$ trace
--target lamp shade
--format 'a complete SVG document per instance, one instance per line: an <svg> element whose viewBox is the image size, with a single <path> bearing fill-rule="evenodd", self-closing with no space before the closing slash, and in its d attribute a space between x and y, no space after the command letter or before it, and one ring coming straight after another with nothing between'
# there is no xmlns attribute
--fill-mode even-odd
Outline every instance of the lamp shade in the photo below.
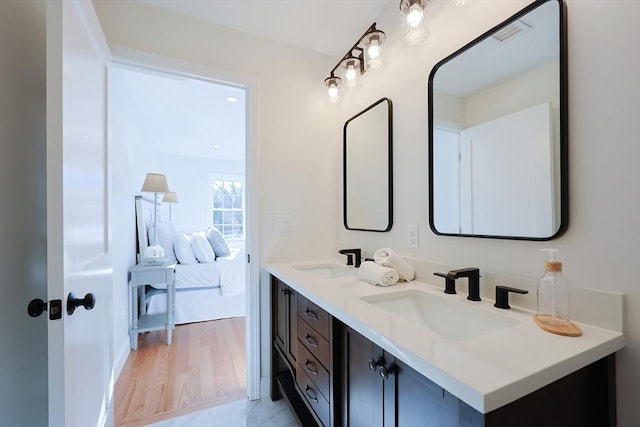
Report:
<svg viewBox="0 0 640 427"><path fill-rule="evenodd" d="M156 193L169 193L170 191L167 183L166 176L162 174L152 173L147 173L146 177L142 187L141 192Z"/></svg>
<svg viewBox="0 0 640 427"><path fill-rule="evenodd" d="M170 191L164 195L162 202L165 203L178 203L178 200L176 192Z"/></svg>

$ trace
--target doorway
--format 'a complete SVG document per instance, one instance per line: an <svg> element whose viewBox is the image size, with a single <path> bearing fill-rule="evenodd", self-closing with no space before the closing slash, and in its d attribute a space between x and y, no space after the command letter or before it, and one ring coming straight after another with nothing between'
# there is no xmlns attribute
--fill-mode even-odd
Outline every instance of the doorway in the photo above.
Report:
<svg viewBox="0 0 640 427"><path fill-rule="evenodd" d="M251 101L252 95L251 85L224 82L205 76L123 62L112 65L109 71L109 130L113 204L128 212L147 172L165 173L171 191L177 192L178 204L163 203L160 209L160 218L173 224L177 230L187 235L211 225L219 229L242 267L235 274L244 276L245 292L232 298L235 305L240 299L247 313L242 322L245 354L242 358L247 372L245 397L259 398L259 359L257 302L252 304L257 273L247 261L250 252L256 259L251 229L255 214L251 209L253 174L249 171L252 157ZM113 214L115 243L121 250L114 260L114 269L128 270L134 263L135 231L131 230L130 217ZM193 318L176 313L176 317L186 331L195 322L228 319L229 315L215 313ZM116 308L114 315L114 330L123 331L123 313ZM128 307L126 293L114 297L115 307ZM124 359L116 354L116 373L123 369ZM122 340L116 332L116 349ZM236 321L232 327L239 328Z"/></svg>

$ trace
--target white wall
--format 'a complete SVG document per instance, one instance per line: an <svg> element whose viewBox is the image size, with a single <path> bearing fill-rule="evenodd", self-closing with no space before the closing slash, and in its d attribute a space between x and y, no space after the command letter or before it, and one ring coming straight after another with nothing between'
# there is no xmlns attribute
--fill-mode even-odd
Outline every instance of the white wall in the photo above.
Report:
<svg viewBox="0 0 640 427"><path fill-rule="evenodd" d="M325 58L140 4L94 0L107 37L117 55L118 45L254 77L257 82L257 135L260 161L261 225L260 237L262 262L332 256L338 232L340 246L358 246L372 250L386 245L409 257L456 266L476 265L485 271L530 278L538 277L542 269L541 243L437 236L428 230L426 87L429 70L441 59L531 2L523 0L476 1L464 8L454 9L442 0L430 1L430 38L423 44L412 47L399 44L397 4L393 1L376 22L388 34L387 68L378 73L367 73L357 94L351 94L339 108L340 118L325 104L321 83L336 58ZM640 234L638 185L640 181L640 147L636 142L640 129L638 100L640 96L639 2L620 0L601 1L567 0L569 41L570 226L566 234L550 244L560 249L567 278L576 286L626 293L626 348L618 354L618 413L620 426L633 426L640 415L634 396L640 395L640 262ZM394 102L394 228L388 233L347 232L342 226L339 183L341 132L343 121L385 95ZM269 226L271 214L291 214L290 232L281 234ZM420 249L406 249L408 224L420 224ZM263 350L268 347L267 307L263 304ZM267 283L262 283L262 302L267 302Z"/></svg>
<svg viewBox="0 0 640 427"><path fill-rule="evenodd" d="M640 395L640 223L639 216L640 147L638 143L640 108L640 2L620 0L602 1L567 0L569 75L569 133L570 219L568 231L560 238L549 243L544 243L436 236L428 228L426 87L429 72L436 63L491 27L531 2L509 0L477 1L457 10L445 2L433 0L429 23L431 34L425 43L414 47L399 45L398 40L396 4L390 5L376 21L389 38L387 66L380 74L367 73L358 94L347 99L341 108L343 121L382 96L390 97L394 104L394 159L395 225L388 234L340 231L340 245L374 250L380 247L392 247L404 256L455 266L479 266L481 270L519 277L536 278L542 271L543 256L538 253L539 248L549 246L559 248L566 278L575 286L626 293L625 331L628 345L617 356L618 426L635 426L640 415L636 396ZM407 228L409 224L420 224L420 249L407 249ZM491 297L493 289L483 289L484 296Z"/></svg>
<svg viewBox="0 0 640 427"><path fill-rule="evenodd" d="M46 299L46 187L45 170L46 148L46 54L45 50L46 4L44 0L0 1L0 192L2 199L0 206L0 259L2 307L0 314L0 426L25 426L46 425L48 417L47 360L47 312L37 319L28 317L26 311L27 303L34 298Z"/></svg>
<svg viewBox="0 0 640 427"><path fill-rule="evenodd" d="M252 261L259 257L260 263L281 260L324 257L337 251L337 184L340 171L338 162L341 128L336 111L325 100L323 82L335 59L276 43L136 2L95 0L94 4L113 54L140 58L140 51L153 58L171 58L178 67L200 68L205 72L216 71L223 80L232 80L232 76L253 82L256 114L255 126L259 165L258 176L260 205L259 230L260 254L252 254ZM268 301L269 288L264 274L260 283L262 352L268 355L269 317ZM281 232L272 224L271 215L290 215L289 232ZM128 194L122 201L123 214L133 215ZM263 357L261 367L263 377L268 375L268 359ZM126 179L140 184L144 177L131 174ZM126 330L127 325L121 317L115 329Z"/></svg>

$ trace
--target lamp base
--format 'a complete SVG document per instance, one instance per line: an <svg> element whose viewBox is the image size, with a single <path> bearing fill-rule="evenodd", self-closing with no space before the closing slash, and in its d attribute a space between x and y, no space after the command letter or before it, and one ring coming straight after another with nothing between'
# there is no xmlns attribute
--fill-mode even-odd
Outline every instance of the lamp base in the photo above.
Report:
<svg viewBox="0 0 640 427"><path fill-rule="evenodd" d="M160 246L149 246L144 250L143 255L143 263L149 265L162 265L165 261L164 257L165 253L164 249Z"/></svg>

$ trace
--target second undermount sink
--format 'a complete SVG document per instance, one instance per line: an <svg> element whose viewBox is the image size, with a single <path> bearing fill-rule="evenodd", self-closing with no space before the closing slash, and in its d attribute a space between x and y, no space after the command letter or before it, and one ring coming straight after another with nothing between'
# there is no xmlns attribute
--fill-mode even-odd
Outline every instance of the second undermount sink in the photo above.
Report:
<svg viewBox="0 0 640 427"><path fill-rule="evenodd" d="M333 264L326 264L298 266L294 267L294 268L309 275L320 278L329 278L352 277L357 276L358 272L356 268L343 265Z"/></svg>
<svg viewBox="0 0 640 427"><path fill-rule="evenodd" d="M519 324L518 320L473 306L474 303L453 300L445 296L441 296L416 290L408 290L385 294L362 297L362 300L386 312L404 319L416 324L426 326L442 337L454 340L465 340L510 328Z"/></svg>

